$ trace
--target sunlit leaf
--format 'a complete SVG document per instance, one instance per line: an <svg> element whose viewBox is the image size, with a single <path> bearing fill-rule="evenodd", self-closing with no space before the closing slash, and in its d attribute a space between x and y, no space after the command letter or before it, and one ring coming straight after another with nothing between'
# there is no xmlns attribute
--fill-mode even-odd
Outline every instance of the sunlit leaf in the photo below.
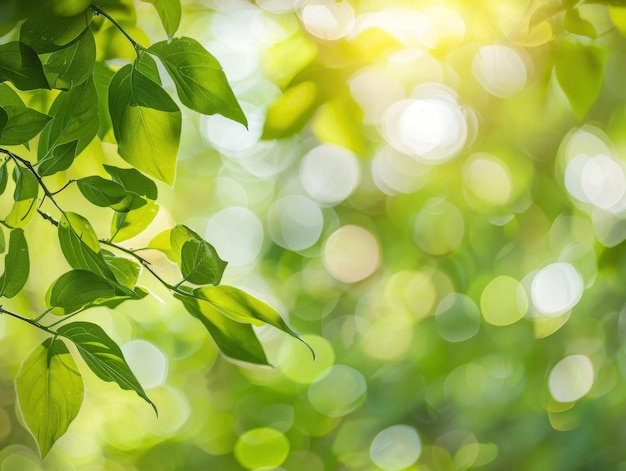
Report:
<svg viewBox="0 0 626 471"><path fill-rule="evenodd" d="M28 170L16 164L13 171L13 178L15 182L15 186L13 198L14 202L13 206L9 214L5 219L5 223L12 228L24 227L32 218L36 210L36 203L39 190L39 186L35 176Z"/></svg>
<svg viewBox="0 0 626 471"><path fill-rule="evenodd" d="M44 10L38 14L29 17L22 25L20 31L20 41L28 45L39 54L52 52L63 48L78 38L89 25L93 16L91 11L87 10L79 14L72 16L50 16L49 12Z"/></svg>
<svg viewBox="0 0 626 471"><path fill-rule="evenodd" d="M301 130L309 121L315 112L318 99L318 87L313 81L303 81L291 87L284 91L282 96L269 107L266 116L265 126L263 132L263 139L271 139L285 137L293 134Z"/></svg>
<svg viewBox="0 0 626 471"><path fill-rule="evenodd" d="M100 62L95 62L93 69L93 76L98 98L99 123L99 127L97 135L103 140L112 126L111 118L108 106L108 91L109 85L115 73L111 69Z"/></svg>
<svg viewBox="0 0 626 471"><path fill-rule="evenodd" d="M181 7L180 0L142 0L142 1L153 4L158 13L166 33L170 39L172 38L176 32L179 26L181 18Z"/></svg>
<svg viewBox="0 0 626 471"><path fill-rule="evenodd" d="M567 97L577 118L582 119L591 108L599 94L602 86L605 55L604 51L598 46L580 43L564 42L559 47L555 60L555 70L559 85Z"/></svg>
<svg viewBox="0 0 626 471"><path fill-rule="evenodd" d="M46 89L50 87L49 86L43 70L42 64L34 50L24 43L14 41L0 45L0 82L9 81L13 83L17 89L23 90Z"/></svg>
<svg viewBox="0 0 626 471"><path fill-rule="evenodd" d="M90 78L66 92L61 92L52 105L49 112L54 118L42 132L40 138L38 150L38 163L54 158L54 151L56 147L77 140L75 155L79 155L83 151L96 135L99 127L99 121L98 108L92 105L97 102L97 95L93 79Z"/></svg>
<svg viewBox="0 0 626 471"><path fill-rule="evenodd" d="M92 73L94 68L96 56L96 49L93 34L89 29L75 43L59 51L50 54L44 66L45 71L53 88L64 89L68 89L86 80Z"/></svg>
<svg viewBox="0 0 626 471"><path fill-rule="evenodd" d="M297 339L302 340L298 334L289 327L278 313L272 307L242 290L231 286L219 285L221 286L207 286L195 289L193 293L206 301L221 314L239 322L248 323L259 326L266 323L273 326ZM199 302L201 309L204 303ZM313 349L309 348L314 355Z"/></svg>
<svg viewBox="0 0 626 471"><path fill-rule="evenodd" d="M580 35L595 39L597 34L594 25L588 20L581 17L579 9L575 8L567 11L564 18L564 26L567 31L571 33Z"/></svg>
<svg viewBox="0 0 626 471"><path fill-rule="evenodd" d="M235 96L217 59L212 55L198 42L193 39L184 37L174 39L169 42L164 41L153 44L148 50L160 59L175 83L179 98L184 105L200 113L209 115L219 114L243 124L247 127L247 120Z"/></svg>
<svg viewBox="0 0 626 471"><path fill-rule="evenodd" d="M112 79L109 89L109 108L112 120L114 133L118 144L118 152L122 158L138 169L171 185L174 180L178 148L180 137L182 117L178 107L171 98L162 88L131 65L127 65L118 71Z"/></svg>
<svg viewBox="0 0 626 471"><path fill-rule="evenodd" d="M147 200L145 204L138 208L125 212L117 212L113 219L111 227L111 240L116 242L129 239L143 232L154 219L158 213L159 207L154 201Z"/></svg>
<svg viewBox="0 0 626 471"><path fill-rule="evenodd" d="M8 252L5 257L4 266L4 273L0 278L0 296L9 298L13 297L19 293L25 285L29 275L30 263L28 248L23 229L12 229L9 238L9 243Z"/></svg>
<svg viewBox="0 0 626 471"><path fill-rule="evenodd" d="M141 385L128 365L119 346L110 338L102 328L95 324L86 322L73 322L62 326L58 329L58 333L72 341L76 346L79 353L87 365L98 377L104 381L117 383L122 389L135 391L138 395L151 405L157 414L156 405L149 399Z"/></svg>
<svg viewBox="0 0 626 471"><path fill-rule="evenodd" d="M140 271L140 266L131 259L116 256L112 253L103 249L102 251L105 261L111 269L119 283L130 289L134 289L137 283Z"/></svg>
<svg viewBox="0 0 626 471"><path fill-rule="evenodd" d="M17 396L21 412L26 424L36 441L42 457L46 456L53 445L66 431L71 423L77 415L82 404L84 388L82 378L71 355L64 343L60 340L48 338L28 356L22 365L15 379Z"/></svg>
<svg viewBox="0 0 626 471"><path fill-rule="evenodd" d="M225 355L234 359L256 364L267 365L267 359L262 347L251 325L235 321L220 314L211 304L190 297L177 294L176 298L182 301L189 313L201 321L220 349Z"/></svg>
<svg viewBox="0 0 626 471"><path fill-rule="evenodd" d="M117 281L112 272L106 263L102 254L98 237L87 219L75 213L66 212L59 221L58 234L61 249L66 259L72 268L79 269L88 270L105 278L110 281Z"/></svg>
<svg viewBox="0 0 626 471"><path fill-rule="evenodd" d="M41 113L22 104L18 105L7 105L3 108L7 116L7 123L0 132L0 144L7 145L16 145L25 144L39 134L49 121L51 117L45 114ZM4 84L0 84L0 89L9 88ZM0 100L4 100L2 91L0 91Z"/></svg>

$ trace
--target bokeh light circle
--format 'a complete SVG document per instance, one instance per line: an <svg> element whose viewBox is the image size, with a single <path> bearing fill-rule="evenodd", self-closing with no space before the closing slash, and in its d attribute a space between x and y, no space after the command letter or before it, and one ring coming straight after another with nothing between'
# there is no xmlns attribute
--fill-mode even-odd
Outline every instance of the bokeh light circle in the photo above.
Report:
<svg viewBox="0 0 626 471"><path fill-rule="evenodd" d="M354 283L362 280L373 274L380 264L381 258L379 242L370 232L363 228L353 225L346 225L338 229L328 237L323 250L323 264L330 275L337 280L347 283Z"/></svg>
<svg viewBox="0 0 626 471"><path fill-rule="evenodd" d="M207 223L204 237L215 247L221 258L234 266L241 266L253 262L260 253L263 242L263 227L258 217L249 209L242 207L232 207L221 210L211 217Z"/></svg>
<svg viewBox="0 0 626 471"><path fill-rule="evenodd" d="M420 457L422 450L421 441L417 431L414 428L407 425L393 425L379 432L372 441L370 448L370 458L377 466L387 471L398 471L406 469L414 463Z"/></svg>
<svg viewBox="0 0 626 471"><path fill-rule="evenodd" d="M437 307L435 314L435 321L437 330L441 337L450 342L456 343L468 340L477 334L480 328L481 317L480 312L473 300L464 294L456 293L451 293L444 297Z"/></svg>
<svg viewBox="0 0 626 471"><path fill-rule="evenodd" d="M453 251L458 248L463 239L465 228L463 216L459 209L451 203L441 198L431 198L425 202L415 219L414 226L414 239L418 246L424 251L429 254L437 256L444 255Z"/></svg>
<svg viewBox="0 0 626 471"><path fill-rule="evenodd" d="M540 270L534 277L531 284L531 295L532 303L538 311L548 316L557 316L565 312L575 306L581 298L584 287L582 277L579 273L571 264L564 262L558 262L549 265Z"/></svg>
<svg viewBox="0 0 626 471"><path fill-rule="evenodd" d="M482 315L486 322L496 326L503 326L510 325L522 319L528 308L528 300L527 295L522 285L514 278L507 276L498 276L489 283L485 288L482 293L480 301Z"/></svg>
<svg viewBox="0 0 626 471"><path fill-rule="evenodd" d="M132 340L123 345L121 349L125 359L131 369L144 389L150 389L161 385L166 381L168 370L168 358L160 349L150 342L143 340Z"/></svg>
<svg viewBox="0 0 626 471"><path fill-rule="evenodd" d="M360 169L357 157L349 150L339 146L323 144L309 151L302 159L299 171L300 179L307 192L319 202L331 204L337 204L349 196L356 188L360 180Z"/></svg>
<svg viewBox="0 0 626 471"><path fill-rule="evenodd" d="M383 113L381 126L384 138L390 145L399 151L432 163L440 163L455 157L465 144L468 133L467 122L458 104L451 98L445 97L437 87L431 96L425 89L417 97L398 101L387 108Z"/></svg>
<svg viewBox="0 0 626 471"><path fill-rule="evenodd" d="M346 36L354 26L355 17L355 13L354 9L348 1L342 0L306 0L302 6L300 12L301 19L304 27L311 34L321 39L328 40L336 40Z"/></svg>
<svg viewBox="0 0 626 471"><path fill-rule="evenodd" d="M270 208L268 214L268 231L270 236L275 243L285 248L296 251L305 249L315 244L321 235L324 221L321 209L315 202L301 195L289 195L275 201Z"/></svg>
<svg viewBox="0 0 626 471"><path fill-rule="evenodd" d="M574 402L586 395L591 390L594 380L594 369L591 360L585 355L576 354L568 356L559 361L552 369L549 376L548 383L550 393L554 399L560 402Z"/></svg>
<svg viewBox="0 0 626 471"><path fill-rule="evenodd" d="M257 469L262 468L269 469L278 467L284 462L289 453L290 445L288 440L282 432L272 428L257 428L246 431L239 437L233 449L234 456L241 465L248 469Z"/></svg>
<svg viewBox="0 0 626 471"><path fill-rule="evenodd" d="M527 72L525 63L519 52L511 47L500 45L490 45L481 48L474 56L472 63L472 73L479 82L488 92L497 97L502 98L510 98L518 92L525 86L527 79Z"/></svg>
<svg viewBox="0 0 626 471"><path fill-rule="evenodd" d="M505 205L510 201L513 190L512 176L508 168L498 159L490 154L481 152L472 155L468 160L463 169L464 187L472 196L481 202L491 206L500 206Z"/></svg>
<svg viewBox="0 0 626 471"><path fill-rule="evenodd" d="M344 365L334 365L329 368L318 375L318 376L310 386L308 392L308 399L312 406L318 411L326 416L335 417L345 416L360 406L364 399L367 388L365 379L359 371Z"/></svg>

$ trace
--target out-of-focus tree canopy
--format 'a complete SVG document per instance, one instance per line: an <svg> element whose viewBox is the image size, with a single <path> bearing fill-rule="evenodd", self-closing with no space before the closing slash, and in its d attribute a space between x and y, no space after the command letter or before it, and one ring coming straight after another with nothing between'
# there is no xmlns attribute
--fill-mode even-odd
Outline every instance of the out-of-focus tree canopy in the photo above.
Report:
<svg viewBox="0 0 626 471"><path fill-rule="evenodd" d="M305 345L273 328L256 329L273 368L244 365L225 359L200 324L178 304L149 297L113 310L98 306L79 317L98 324L122 347L123 355L160 414L136 396L86 374L84 407L42 463L17 411L13 380L25 356L42 341L33 328L0 316L0 469L215 470L385 471L626 469L624 434L626 386L626 297L623 286L626 281L626 4L620 1L532 1L200 0L184 1L178 33L196 39L219 60L247 119L247 128L222 116L185 113L174 187L159 186L162 208L145 234L127 243L141 248L176 219L209 241L229 266L222 282L242 287L275 308L317 353L314 361ZM139 42L151 44L169 39L162 20L168 0L153 1L108 11ZM118 30L104 21L95 36L99 60L117 69L134 59L135 51ZM38 267L14 305L26 310L56 276L53 264ZM92 145L77 159L76 175L91 171L89 155L114 159L117 148L102 134L103 148ZM37 220L42 236L28 238L31 253L46 253L50 231L48 221ZM155 296L170 299L162 285L145 280ZM49 105L35 93L28 105L43 110ZM176 97L175 84L161 71L163 86ZM100 7L129 5L133 2L106 0ZM6 31L0 43L8 42L16 32Z"/></svg>

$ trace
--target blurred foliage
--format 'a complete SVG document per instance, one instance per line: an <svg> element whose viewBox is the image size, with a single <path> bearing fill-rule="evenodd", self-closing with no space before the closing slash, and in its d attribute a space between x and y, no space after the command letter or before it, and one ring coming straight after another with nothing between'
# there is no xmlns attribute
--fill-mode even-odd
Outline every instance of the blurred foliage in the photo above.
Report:
<svg viewBox="0 0 626 471"><path fill-rule="evenodd" d="M219 116L184 115L175 189L159 186L160 210L146 234L130 243L144 246L175 219L208 240L229 264L222 283L241 286L275 308L317 353L314 362L307 347L277 329L255 328L272 368L249 366L225 360L202 328L180 305L148 297L112 311L99 306L78 317L100 325L119 345L141 385L160 411L157 419L148 405L88 375L82 411L43 462L36 457L32 440L19 423L12 381L23 358L42 340L28 326L0 317L2 376L0 390L0 462L5 469L193 469L376 470L625 469L624 426L626 309L622 286L626 277L626 96L622 88L626 69L626 5L620 1L503 1L451 2L282 0L200 0L184 2L178 32L198 41L219 59L247 118L248 130ZM136 16L121 3L111 14L146 44L167 40L166 10L136 1ZM103 21L96 37L100 59L118 66L128 46L119 33ZM30 274L25 293L12 299L15 310L31 310L34 296L56 278L54 261ZM53 182L88 175L93 166L88 156L115 155L104 128L102 150L89 145L68 175L47 177ZM32 254L46 252L53 233L47 222L34 218L35 233L25 234ZM50 105L36 93L27 105L42 112ZM79 191L71 186L58 200L74 205ZM165 299L168 291L146 279L146 289ZM97 230L110 230L95 208L91 209ZM155 261L166 276L177 267ZM175 97L175 84L163 78L163 86ZM3 2L4 12L20 2Z"/></svg>

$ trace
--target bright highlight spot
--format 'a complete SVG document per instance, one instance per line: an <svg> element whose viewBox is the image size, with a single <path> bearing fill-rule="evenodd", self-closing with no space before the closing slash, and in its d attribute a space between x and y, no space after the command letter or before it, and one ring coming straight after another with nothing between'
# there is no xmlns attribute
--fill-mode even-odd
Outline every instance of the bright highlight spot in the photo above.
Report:
<svg viewBox="0 0 626 471"><path fill-rule="evenodd" d="M549 265L539 271L535 276L531 285L531 297L533 304L537 310L546 315L551 316L557 316L561 314L575 306L581 298L584 287L582 277L578 272L570 263L558 262Z"/></svg>
<svg viewBox="0 0 626 471"><path fill-rule="evenodd" d="M451 203L441 198L431 198L425 202L422 208L415 219L414 239L419 247L427 253L437 256L446 254L452 252L459 246L462 241L464 233L464 220L462 215L458 208Z"/></svg>
<svg viewBox="0 0 626 471"><path fill-rule="evenodd" d="M438 88L430 89L426 87L417 92L414 98L399 101L393 104L384 111L381 125L383 136L388 143L399 151L432 163L440 163L455 157L465 144L468 133L466 120L459 106L451 95Z"/></svg>
<svg viewBox="0 0 626 471"><path fill-rule="evenodd" d="M486 322L496 326L504 326L512 324L520 320L525 314L528 308L528 301L526 293L522 285L514 278L507 276L498 276L487 285L483 291L480 301L482 315Z"/></svg>
<svg viewBox="0 0 626 471"><path fill-rule="evenodd" d="M507 204L511 198L512 192L512 184L510 172L500 160L489 154L485 153L479 153L473 155L464 168L464 181L467 190L478 199L487 204L499 206Z"/></svg>
<svg viewBox="0 0 626 471"><path fill-rule="evenodd" d="M342 38L353 28L355 19L355 11L349 2L341 0L307 0L301 10L301 18L305 29L313 35L326 40L336 40Z"/></svg>
<svg viewBox="0 0 626 471"><path fill-rule="evenodd" d="M302 338L312 347L316 354L316 359L313 360L310 350L299 341L290 338L286 339L279 349L278 356L276 363L277 368L281 370L287 378L298 383L307 384L312 383L320 373L333 365L335 357L334 351L330 343L322 337L311 335L303 335Z"/></svg>
<svg viewBox="0 0 626 471"><path fill-rule="evenodd" d="M417 191L425 185L430 170L428 166L404 154L389 146L384 146L376 155L372 163L372 172L375 183L381 190L388 194L405 193L411 193Z"/></svg>
<svg viewBox="0 0 626 471"><path fill-rule="evenodd" d="M153 344L144 340L132 340L121 347L121 350L130 368L133 372L144 389L150 389L161 385L166 381L168 370L168 360L166 355L158 348Z"/></svg>
<svg viewBox="0 0 626 471"><path fill-rule="evenodd" d="M554 399L560 402L574 402L586 395L590 390L593 385L594 379L594 369L591 361L586 355L571 355L563 359L555 365L550 373L548 381L548 385L550 393Z"/></svg>
<svg viewBox="0 0 626 471"><path fill-rule="evenodd" d="M322 203L337 204L349 196L356 188L360 179L360 170L357 158L352 152L342 147L324 144L317 147L308 152L302 159L299 170L300 179L307 192L314 198Z"/></svg>
<svg viewBox="0 0 626 471"><path fill-rule="evenodd" d="M380 123L385 109L394 103L401 100L405 97L405 92L401 82L396 78L390 75L385 71L376 67L369 67L358 70L348 81L348 85L352 96L364 111L364 115L363 120L364 124L376 124Z"/></svg>
<svg viewBox="0 0 626 471"><path fill-rule="evenodd" d="M252 262L260 253L263 241L263 228L257 216L247 208L239 207L231 207L220 211L210 218L206 226L205 237L216 249L222 259L234 266L241 266Z"/></svg>
<svg viewBox="0 0 626 471"><path fill-rule="evenodd" d="M472 62L472 72L481 85L490 93L497 97L506 99L511 97L521 90L525 86L527 79L527 71L524 61L518 52L514 49L506 46L498 45L489 45L481 48L475 55Z"/></svg>
<svg viewBox="0 0 626 471"><path fill-rule="evenodd" d="M280 466L285 460L289 453L290 445L288 439L278 430L271 428L258 428L249 430L241 435L234 446L233 452L238 462L247 469L260 469L258 468L271 469Z"/></svg>
<svg viewBox="0 0 626 471"><path fill-rule="evenodd" d="M477 334L480 328L481 316L478 308L472 299L465 295L457 293L449 293L439 304L435 313L435 321L438 333L446 340L453 343L460 342L470 339Z"/></svg>
<svg viewBox="0 0 626 471"><path fill-rule="evenodd" d="M247 102L240 102L242 108L248 121L248 129L241 124L217 114L213 115L202 115L200 118L200 130L202 134L211 145L222 153L232 157L239 157L246 151L252 148L259 140L263 130L265 115L262 110Z"/></svg>
<svg viewBox="0 0 626 471"><path fill-rule="evenodd" d="M270 208L268 216L268 229L270 236L275 243L285 248L296 251L305 249L316 243L321 234L323 226L323 216L320 208L316 203L301 195L289 195L274 202Z"/></svg>
<svg viewBox="0 0 626 471"><path fill-rule="evenodd" d="M334 365L320 374L310 386L308 393L308 397L311 404L315 409L326 416L335 417L340 417L346 415L356 409L364 400L367 387L364 377L359 371L344 365Z"/></svg>
<svg viewBox="0 0 626 471"><path fill-rule="evenodd" d="M610 211L619 203L623 200L626 189L626 181L622 167L613 159L605 155L598 155L588 159L583 166L581 170L581 184L583 192L589 201L596 206L602 209Z"/></svg>
<svg viewBox="0 0 626 471"><path fill-rule="evenodd" d="M338 229L327 239L323 253L323 264L331 276L340 281L347 283L352 283L363 280L375 272L380 263L380 247L376 238L368 231L360 227L352 225L347 225Z"/></svg>
<svg viewBox="0 0 626 471"><path fill-rule="evenodd" d="M405 425L393 425L383 430L376 435L370 447L370 458L377 466L387 471L398 471L403 470L413 464L420 456L422 449L421 440L416 430L412 427Z"/></svg>

